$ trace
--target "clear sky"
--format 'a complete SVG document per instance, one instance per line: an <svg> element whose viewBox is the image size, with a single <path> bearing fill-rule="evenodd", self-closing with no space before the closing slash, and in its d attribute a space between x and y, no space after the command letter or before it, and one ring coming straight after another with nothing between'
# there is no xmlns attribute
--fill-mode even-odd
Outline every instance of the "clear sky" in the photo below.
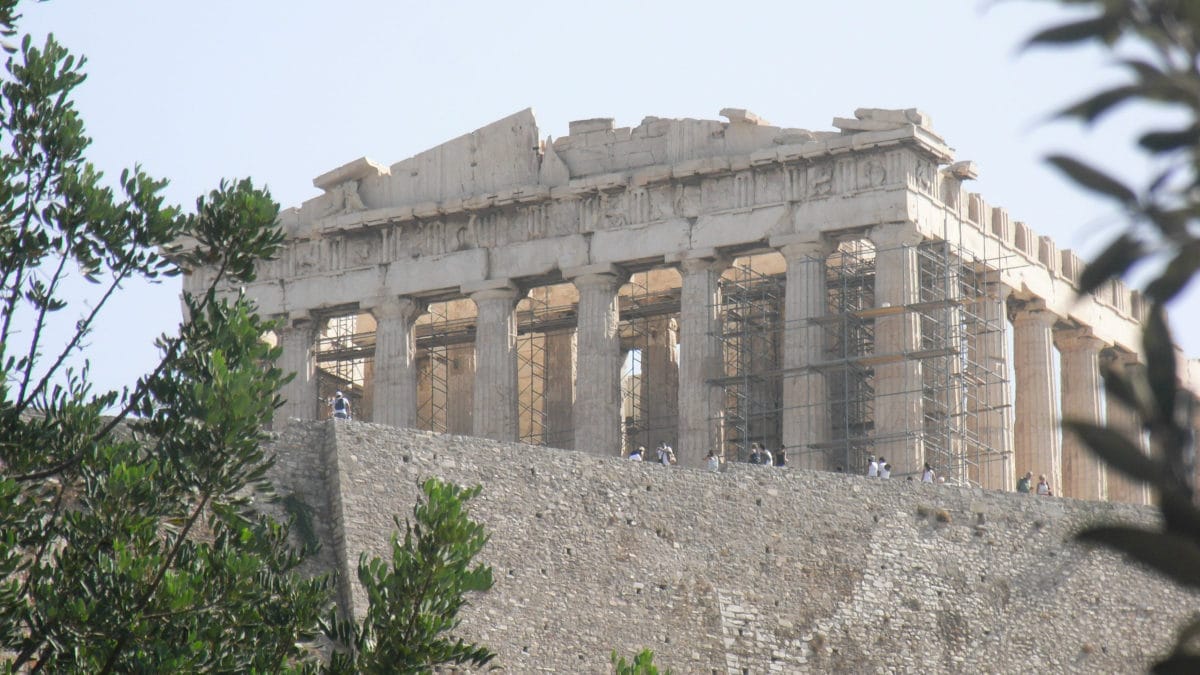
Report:
<svg viewBox="0 0 1200 675"><path fill-rule="evenodd" d="M1144 176L1147 164L1129 149L1128 132L1139 124L1139 113L1118 114L1096 133L1045 121L1052 112L1119 77L1099 49L1018 51L1022 41L1038 29L1066 18L1052 3L957 0L857 0L736 3L706 1L572 3L526 0L445 2L262 0L185 2L55 0L25 7L21 29L39 37L50 31L74 53L87 55L89 77L76 98L94 142L90 159L113 178L134 164L171 181L167 197L187 208L222 179L250 176L287 208L315 195L312 178L363 155L387 165L532 105L543 135L565 136L569 120L613 116L619 126L637 125L644 116L714 118L722 107L747 108L778 125L830 131L832 117L851 117L855 107L921 108L961 159L976 160L982 175L970 188L1065 247L1092 255L1124 224L1109 203L1084 195L1044 165L1043 155L1067 150L1127 176ZM153 338L179 324L178 281L129 287L89 341L93 380L101 390L130 384L156 362ZM1200 355L1200 294L1195 285L1173 309L1177 337L1191 356Z"/></svg>

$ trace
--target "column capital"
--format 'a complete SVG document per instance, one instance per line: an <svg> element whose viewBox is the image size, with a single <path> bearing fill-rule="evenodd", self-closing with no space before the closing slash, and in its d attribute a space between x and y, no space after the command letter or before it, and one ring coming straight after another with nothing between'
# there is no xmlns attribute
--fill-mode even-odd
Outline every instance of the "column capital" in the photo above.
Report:
<svg viewBox="0 0 1200 675"><path fill-rule="evenodd" d="M463 294L469 296L472 300L511 299L514 303L520 299L523 294L516 284L508 279L498 279L496 280L487 280L460 285L460 289Z"/></svg>
<svg viewBox="0 0 1200 675"><path fill-rule="evenodd" d="M419 299L406 296L390 296L367 300L360 303L360 307L371 314L378 321L384 319L402 319L413 320L426 310L426 303Z"/></svg>
<svg viewBox="0 0 1200 675"><path fill-rule="evenodd" d="M1139 365L1138 354L1126 351L1116 346L1111 346L1102 350L1100 354L1101 363L1107 367L1115 369L1123 368L1127 369L1131 368L1135 368Z"/></svg>
<svg viewBox="0 0 1200 675"><path fill-rule="evenodd" d="M820 233L805 233L774 236L769 239L770 246L777 249L787 260L824 259L836 248L836 243Z"/></svg>
<svg viewBox="0 0 1200 675"><path fill-rule="evenodd" d="M1008 312L1010 320L1016 325L1020 324L1037 323L1052 328L1060 318L1047 308L1044 301L1040 298L1022 299L1010 297L1008 301Z"/></svg>
<svg viewBox="0 0 1200 675"><path fill-rule="evenodd" d="M1090 327L1081 326L1079 327L1055 330L1053 335L1056 346L1063 351L1086 351L1098 354L1106 345L1105 341L1095 336Z"/></svg>
<svg viewBox="0 0 1200 675"><path fill-rule="evenodd" d="M720 274L730 266L731 262L729 258L722 256L714 257L698 257L684 258L677 261L677 265L682 273L691 274L706 272L716 272Z"/></svg>
<svg viewBox="0 0 1200 675"><path fill-rule="evenodd" d="M598 263L581 266L568 268L563 268L561 272L564 279L573 279L580 276L597 275L611 275L620 277L625 275L624 271L616 265L611 263Z"/></svg>
<svg viewBox="0 0 1200 675"><path fill-rule="evenodd" d="M869 230L868 237L878 250L883 250L917 245L925 238L914 222L899 222L874 226Z"/></svg>
<svg viewBox="0 0 1200 675"><path fill-rule="evenodd" d="M312 329L316 323L317 317L307 310L297 310L273 315L273 319L279 322L281 331L288 331L306 329Z"/></svg>
<svg viewBox="0 0 1200 675"><path fill-rule="evenodd" d="M614 289L627 281L629 276L624 270L610 263L604 263L566 269L562 270L562 276L573 283L578 288L597 286L604 287L611 285Z"/></svg>
<svg viewBox="0 0 1200 675"><path fill-rule="evenodd" d="M988 297L997 300L1002 303L1007 303L1014 291L1010 286L998 281L986 283L986 291Z"/></svg>

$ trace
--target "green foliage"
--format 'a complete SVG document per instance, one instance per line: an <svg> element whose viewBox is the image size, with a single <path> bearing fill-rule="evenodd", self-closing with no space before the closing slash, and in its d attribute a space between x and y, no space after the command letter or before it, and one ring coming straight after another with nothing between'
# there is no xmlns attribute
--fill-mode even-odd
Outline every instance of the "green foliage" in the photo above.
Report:
<svg viewBox="0 0 1200 675"><path fill-rule="evenodd" d="M114 191L84 156L90 142L70 95L84 79L83 62L50 37L38 47L26 36L8 62L0 90L0 274L0 618L0 649L6 669L52 672L145 672L246 671L302 668L313 659L303 643L312 638L329 601L328 581L299 577L300 554L289 545L287 528L253 510L250 496L270 464L259 448L264 423L272 416L283 374L271 364L278 352L259 339L272 326L262 321L244 299L218 300L214 285L253 279L253 261L273 254L282 239L274 224L278 208L269 195L247 181L225 184L197 202L197 214L185 216L162 201L164 182L137 170L123 172ZM98 315L125 281L177 275L181 263L201 257L220 270L206 294L185 298L191 318L175 337L160 337L161 361L130 390L93 394L85 371L66 371L64 364L82 349ZM101 287L99 299L79 314L74 335L63 345L48 344L44 331L53 314L74 310L63 293L63 280L74 273ZM1 2L0 19L10 36L16 4ZM19 312L32 320L32 331L17 332L13 319ZM176 242L189 237L195 243L187 254L173 257Z"/></svg>
<svg viewBox="0 0 1200 675"><path fill-rule="evenodd" d="M1155 529L1121 526L1097 526L1081 532L1077 538L1115 549L1186 587L1200 587L1200 509L1196 508L1193 482L1194 434L1189 422L1196 400L1178 384L1174 346L1165 317L1165 304L1180 293L1200 269L1200 3L1190 0L1059 0L1064 4L1085 6L1094 12L1088 18L1040 31L1029 44L1055 46L1101 41L1116 53L1129 52L1137 56L1117 61L1128 72L1128 81L1092 95L1060 112L1060 116L1092 124L1113 109L1130 104L1152 105L1171 111L1178 127L1145 129L1138 141L1140 149L1154 158L1156 169L1143 186L1130 186L1081 161L1060 155L1048 160L1078 185L1114 200L1132 218L1129 228L1086 268L1081 280L1082 292L1090 292L1150 257L1166 264L1144 288L1151 305L1143 333L1145 367L1132 375L1113 370L1103 373L1108 395L1136 412L1151 440L1152 454L1146 457L1122 432L1079 421L1065 421L1064 426L1077 435L1114 469L1139 482L1148 484L1157 495L1165 526ZM1180 630L1174 652L1155 666L1156 673L1200 672L1200 618L1191 620Z"/></svg>
<svg viewBox="0 0 1200 675"><path fill-rule="evenodd" d="M658 675L660 670L653 664L654 654L650 649L644 649L634 656L633 662L627 662L623 656L619 656L615 650L611 654L610 659L614 669L615 675ZM670 675L671 670L665 670L662 675Z"/></svg>
<svg viewBox="0 0 1200 675"><path fill-rule="evenodd" d="M334 673L403 673L428 672L437 664L484 666L495 656L484 647L444 636L459 625L457 614L465 603L465 593L487 591L493 584L491 567L471 563L489 539L482 525L470 519L465 503L479 494L481 486L464 489L434 478L422 484L425 500L414 507L413 520L405 522L403 542L394 534L391 540L392 558L390 566L379 558L360 557L357 575L371 603L361 626L331 615L326 623L326 631L336 644L329 670Z"/></svg>
<svg viewBox="0 0 1200 675"><path fill-rule="evenodd" d="M276 203L248 180L226 182L197 201L194 215L163 204L163 182L137 170L122 172L115 192L83 155L91 142L69 95L84 79L81 60L50 38L36 47L27 36L13 52L0 83L0 309L0 671L45 672L243 672L394 671L399 663L421 671L445 663L486 664L493 656L485 648L442 637L456 626L464 593L491 588L491 569L470 564L488 538L465 514L464 502L479 493L431 481L402 546L393 537L394 565L363 561L359 576L372 602L363 626L333 620L333 642L348 646L327 668L312 645L332 604L329 578L304 578L297 570L316 542L309 511L294 495L280 501L297 525L304 548L292 546L288 527L262 514L253 502L273 497L264 478L272 460L259 448L287 377L273 364L281 351L260 340L274 325L259 318L247 299L219 297L217 290L253 280L255 261L273 256L282 241ZM86 373L63 366L82 351L97 316L126 280L171 277L196 265L215 271L205 291L184 297L188 318L176 335L159 338L160 363L130 390L93 394ZM62 290L63 280L76 273L100 287L99 299L83 309L66 344L48 345L43 332L54 314L73 310ZM14 35L15 0L0 0L0 38ZM22 335L12 320L20 312L34 327Z"/></svg>

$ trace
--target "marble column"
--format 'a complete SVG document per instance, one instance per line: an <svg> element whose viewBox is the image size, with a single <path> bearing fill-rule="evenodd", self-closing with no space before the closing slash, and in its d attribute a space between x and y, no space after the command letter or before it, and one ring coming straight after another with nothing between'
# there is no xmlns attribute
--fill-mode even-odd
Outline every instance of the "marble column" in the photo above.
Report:
<svg viewBox="0 0 1200 675"><path fill-rule="evenodd" d="M1142 421L1135 411L1111 395L1106 397L1106 426L1120 432L1144 453L1148 453L1148 444L1142 428ZM1108 473L1108 500L1134 504L1147 505L1151 503L1151 492L1147 485L1133 480L1115 470ZM1101 357L1106 367L1123 371L1126 376L1136 373L1139 368L1136 355L1114 349L1103 350Z"/></svg>
<svg viewBox="0 0 1200 675"><path fill-rule="evenodd" d="M1010 314L1014 329L1015 413L1014 447L1016 472L1021 476L1027 471L1033 472L1035 485L1039 474L1045 474L1055 495L1062 495L1062 457L1058 421L1057 378L1053 368L1053 352L1052 329L1058 317L1046 309L1041 301L1009 300Z"/></svg>
<svg viewBox="0 0 1200 675"><path fill-rule="evenodd" d="M721 338L722 330L720 311L721 298L719 280L728 263L725 259L692 258L680 262L682 280L680 325L679 396L678 445L676 453L679 463L690 466L703 466L703 459L710 450L721 454L724 450L724 389L711 381L724 376L725 372Z"/></svg>
<svg viewBox="0 0 1200 675"><path fill-rule="evenodd" d="M275 418L282 420L293 418L310 420L317 419L318 399L319 394L315 360L315 344L321 322L307 315L288 316L288 324L279 331L280 345L283 351L278 365L284 374L294 373L294 378L283 386L281 394L285 404L275 412Z"/></svg>
<svg viewBox="0 0 1200 675"><path fill-rule="evenodd" d="M677 444L678 426L677 422L679 373L678 350L678 322L670 316L657 316L647 322L648 340L643 350L641 387L645 397L647 418L646 423L647 433L643 443L650 450L660 442L665 442L674 448Z"/></svg>
<svg viewBox="0 0 1200 675"><path fill-rule="evenodd" d="M1102 423L1101 396L1102 384L1099 369L1099 355L1105 343L1093 335L1089 329L1080 328L1056 331L1054 337L1060 352L1062 391L1062 418L1097 424ZM1077 435L1063 431L1062 443L1063 496L1081 499L1107 500L1106 467L1098 457L1092 453Z"/></svg>
<svg viewBox="0 0 1200 675"><path fill-rule="evenodd" d="M517 326L515 308L521 294L510 285L479 290L469 294L477 306L475 349L475 383L473 395L473 435L503 441L515 441L519 440L518 417L518 368L516 342Z"/></svg>
<svg viewBox="0 0 1200 675"><path fill-rule="evenodd" d="M571 278L579 293L577 328L577 372L574 449L598 455L616 456L620 454L622 429L620 380L621 374L618 291L623 280L614 272L588 273Z"/></svg>
<svg viewBox="0 0 1200 675"><path fill-rule="evenodd" d="M772 240L786 261L786 283L784 295L784 327L782 357L782 442L790 465L801 468L829 470L843 461L832 461L827 449L818 445L830 439L829 393L825 374L813 367L825 360L824 328L815 320L824 316L827 310L826 259L833 248L833 243L820 237L791 241L780 245L778 240Z"/></svg>
<svg viewBox="0 0 1200 675"><path fill-rule="evenodd" d="M1013 454L1013 436L1008 347L1004 327L1007 321L1006 307L1010 289L994 282L980 305L981 330L972 336L978 366L981 370L977 378L972 424L985 451L976 458L971 479L986 489L1011 491L1015 490L1016 472Z"/></svg>
<svg viewBox="0 0 1200 675"><path fill-rule="evenodd" d="M545 335L545 362L544 403L546 425L545 432L545 442L549 447L570 449L574 448L573 409L576 399L577 347L576 331L569 329L551 331Z"/></svg>
<svg viewBox="0 0 1200 675"><path fill-rule="evenodd" d="M423 303L411 298L398 297L381 300L369 309L376 321L376 346L374 364L374 378L372 422L400 427L417 427L417 384L418 371L415 359L415 340L414 323L424 310Z"/></svg>
<svg viewBox="0 0 1200 675"><path fill-rule="evenodd" d="M920 319L918 314L906 307L919 301L918 245L923 237L912 223L896 223L872 228L870 238L875 247L875 335L874 376L875 398L874 412L875 452L894 465L894 475L919 475L925 460L923 441L923 387L921 363L907 355L918 350L920 343Z"/></svg>

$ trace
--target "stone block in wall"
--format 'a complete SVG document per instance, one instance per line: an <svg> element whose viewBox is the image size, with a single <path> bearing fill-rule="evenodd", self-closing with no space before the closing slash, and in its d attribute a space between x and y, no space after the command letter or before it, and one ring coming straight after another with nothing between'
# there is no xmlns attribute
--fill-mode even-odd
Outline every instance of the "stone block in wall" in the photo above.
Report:
<svg viewBox="0 0 1200 675"><path fill-rule="evenodd" d="M1133 290L1130 294L1130 314L1137 322L1145 322L1148 317L1149 307L1143 296L1139 290Z"/></svg>
<svg viewBox="0 0 1200 675"><path fill-rule="evenodd" d="M1034 235L1031 229L1022 221L1018 221L1014 223L1013 232L1013 246L1018 250L1028 257L1035 258L1036 249L1034 243Z"/></svg>
<svg viewBox="0 0 1200 675"><path fill-rule="evenodd" d="M1049 270L1051 274L1057 276L1059 273L1060 257L1057 253L1057 247L1054 241L1048 236L1040 236L1038 239L1037 257L1039 262Z"/></svg>
<svg viewBox="0 0 1200 675"><path fill-rule="evenodd" d="M979 229L985 232L990 232L990 217L991 213L985 201L981 195L977 193L970 193L968 197L968 202L967 217L968 221L978 226Z"/></svg>
<svg viewBox="0 0 1200 675"><path fill-rule="evenodd" d="M1120 313L1124 314L1128 314L1129 310L1129 302L1128 304L1129 290L1125 283L1119 279L1113 279L1108 282L1111 306Z"/></svg>
<svg viewBox="0 0 1200 675"><path fill-rule="evenodd" d="M1084 263L1073 250L1068 249L1061 251L1061 270L1062 276L1073 284L1078 285L1083 268Z"/></svg>
<svg viewBox="0 0 1200 675"><path fill-rule="evenodd" d="M590 118L590 119L571 121L568 124L570 137L600 131L612 131L614 128L614 118Z"/></svg>
<svg viewBox="0 0 1200 675"><path fill-rule="evenodd" d="M1003 242L1010 245L1014 244L1012 229L1010 219L1007 210L1001 207L995 207L992 211L992 220L990 229L991 233Z"/></svg>

